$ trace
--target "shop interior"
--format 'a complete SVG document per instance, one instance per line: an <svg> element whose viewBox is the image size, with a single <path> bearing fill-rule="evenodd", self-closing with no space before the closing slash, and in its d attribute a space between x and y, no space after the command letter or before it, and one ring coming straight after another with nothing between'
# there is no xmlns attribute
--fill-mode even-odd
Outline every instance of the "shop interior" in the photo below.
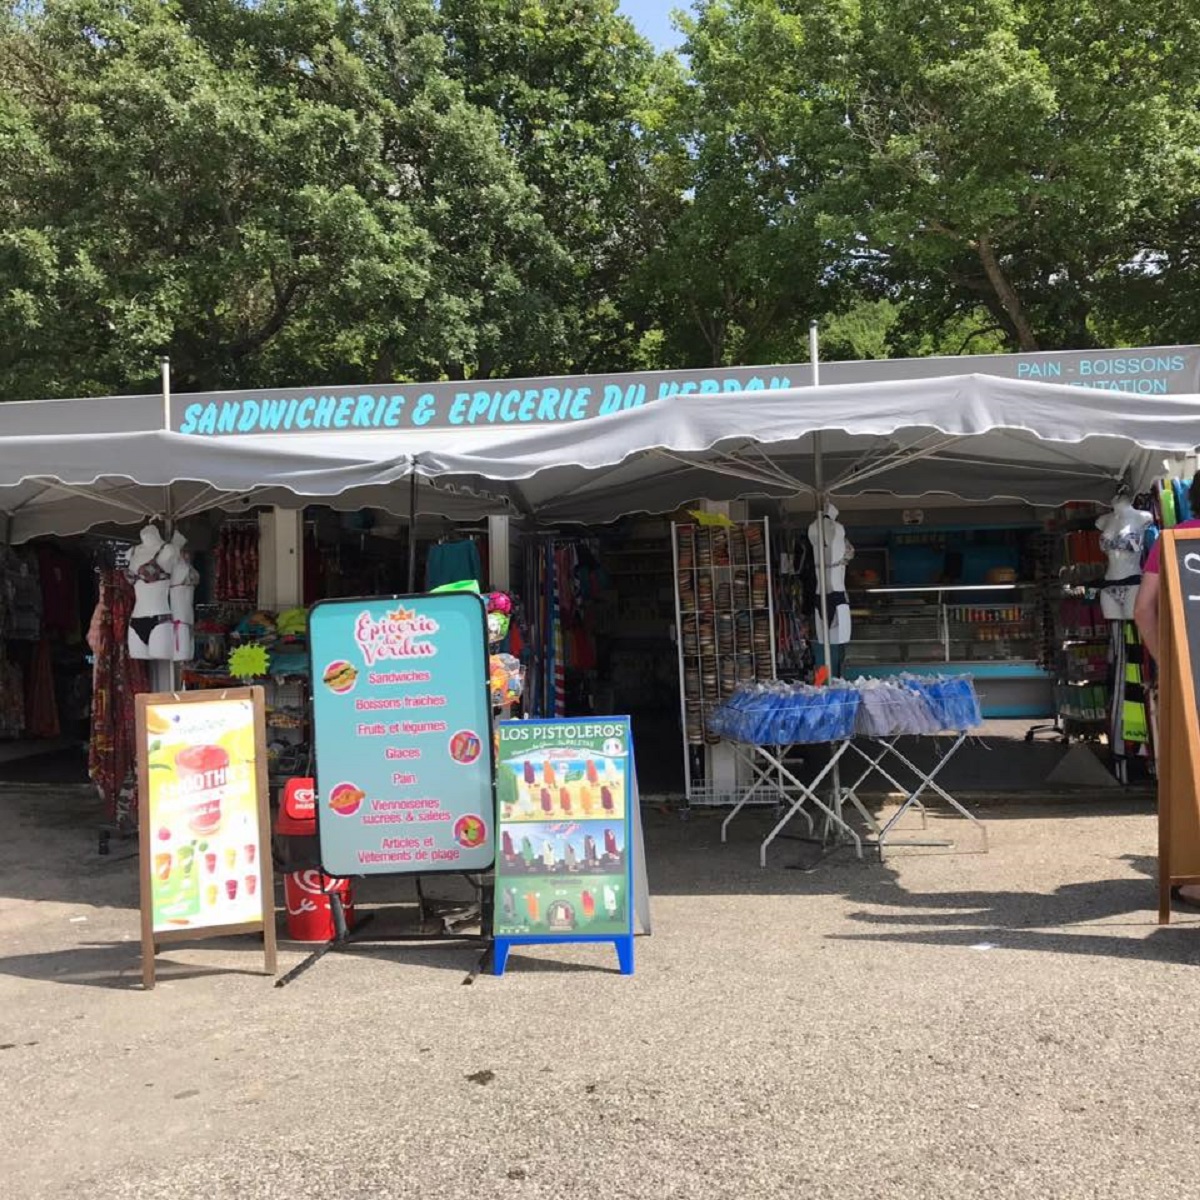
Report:
<svg viewBox="0 0 1200 1200"><path fill-rule="evenodd" d="M720 741L708 728L706 712L742 685L760 679L811 680L824 664L822 618L817 606L817 526L810 499L705 505L598 526L525 527L518 521L419 519L410 551L408 522L376 508L344 513L314 505L303 513L302 595L298 604L276 604L266 536L271 509L208 510L178 523L105 528L72 538L43 538L3 551L0 585L4 617L0 680L0 780L78 782L97 776L118 827L134 819L128 776L132 751L131 695L165 684L187 688L229 686L234 652L261 646L262 661L239 659L239 681L263 682L268 694L273 791L309 768L306 607L322 598L405 593L473 577L484 590L498 586L492 560L500 559L515 609L506 649L525 670L520 712L534 717L626 713L632 716L642 794L722 804ZM1090 504L1038 510L1028 506L970 505L938 498L913 503L867 496L825 513L827 607L833 674L968 673L975 676L986 718L1022 723L1030 738L1093 743L1122 782L1154 771L1148 726L1126 686L1137 644L1125 601L1102 589L1114 569L1108 526L1129 503L1146 530L1161 520L1152 496L1114 498L1115 508ZM499 527L506 546L488 544Z"/></svg>

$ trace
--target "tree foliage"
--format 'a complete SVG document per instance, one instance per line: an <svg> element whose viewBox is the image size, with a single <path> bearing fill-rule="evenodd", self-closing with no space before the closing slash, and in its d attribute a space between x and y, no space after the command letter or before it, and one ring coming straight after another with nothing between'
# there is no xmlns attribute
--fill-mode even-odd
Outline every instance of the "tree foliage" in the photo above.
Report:
<svg viewBox="0 0 1200 1200"><path fill-rule="evenodd" d="M823 318L827 353L856 356L1200 340L1199 9L1170 0L702 0L686 19L685 58L656 55L609 0L50 0L8 6L0 32L0 399L150 388L159 354L170 354L179 388L543 373L801 359L809 318Z"/></svg>

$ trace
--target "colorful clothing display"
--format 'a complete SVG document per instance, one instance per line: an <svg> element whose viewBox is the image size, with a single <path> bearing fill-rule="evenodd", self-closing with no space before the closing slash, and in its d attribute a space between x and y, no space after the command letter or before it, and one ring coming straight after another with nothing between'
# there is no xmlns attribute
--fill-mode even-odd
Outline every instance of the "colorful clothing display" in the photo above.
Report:
<svg viewBox="0 0 1200 1200"><path fill-rule="evenodd" d="M136 778L135 721L134 696L149 689L145 666L129 656L127 644L128 625L134 602L133 588L122 572L108 569L101 574L99 603L89 633L94 635L93 698L88 773L105 803L108 819L124 831L136 829L138 817Z"/></svg>
<svg viewBox="0 0 1200 1200"><path fill-rule="evenodd" d="M430 547L427 555L425 589L429 591L447 584L471 579L482 586L483 578L479 550L474 540L466 539L458 541L439 543Z"/></svg>

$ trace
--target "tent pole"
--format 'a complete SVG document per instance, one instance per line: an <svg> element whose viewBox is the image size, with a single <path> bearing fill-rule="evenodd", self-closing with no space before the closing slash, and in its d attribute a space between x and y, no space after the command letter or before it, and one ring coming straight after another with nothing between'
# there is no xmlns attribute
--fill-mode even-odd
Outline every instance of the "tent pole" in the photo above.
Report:
<svg viewBox="0 0 1200 1200"><path fill-rule="evenodd" d="M411 464L410 487L410 498L408 532L408 550L407 591L411 594L416 592L416 543L417 509L418 505L417 490L418 481L415 461Z"/></svg>
<svg viewBox="0 0 1200 1200"><path fill-rule="evenodd" d="M169 357L163 356L160 361L162 398L163 406L163 429L169 432L172 428L171 411L171 386L170 363Z"/></svg>
<svg viewBox="0 0 1200 1200"><path fill-rule="evenodd" d="M826 544L824 525L825 511L828 498L824 483L821 438L820 433L814 433L814 481L817 509L815 521L818 535L816 539L818 594L824 662L830 679L833 679L826 569ZM817 320L811 320L809 327L809 346L812 380L812 386L819 386L819 336ZM841 819L842 801L839 764L835 762L831 778L831 789L834 810Z"/></svg>
<svg viewBox="0 0 1200 1200"><path fill-rule="evenodd" d="M827 499L824 487L821 439L820 433L814 433L814 483L816 495L817 554L818 602L822 628L821 633L825 664L832 678L832 663L827 601L827 589L824 528L823 523ZM812 386L819 386L819 337L817 320L811 320L809 326L809 346Z"/></svg>

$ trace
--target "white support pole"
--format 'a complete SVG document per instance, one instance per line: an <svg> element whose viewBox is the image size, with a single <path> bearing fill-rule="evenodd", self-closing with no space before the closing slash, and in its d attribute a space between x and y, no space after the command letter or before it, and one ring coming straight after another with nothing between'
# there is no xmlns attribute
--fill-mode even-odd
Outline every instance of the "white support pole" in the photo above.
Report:
<svg viewBox="0 0 1200 1200"><path fill-rule="evenodd" d="M163 429L169 432L172 428L171 405L171 385L170 362L169 357L163 356L160 360L161 386L163 409Z"/></svg>
<svg viewBox="0 0 1200 1200"><path fill-rule="evenodd" d="M814 454L814 484L816 495L817 558L818 604L822 627L821 631L824 661L829 673L832 678L832 664L829 620L828 616L824 521L827 498L824 488L821 435L815 432L813 436ZM809 345L812 386L819 386L819 334L817 321L811 320L809 327Z"/></svg>
<svg viewBox="0 0 1200 1200"><path fill-rule="evenodd" d="M509 592L512 585L511 576L510 518L506 514L487 516L489 577L488 584L491 590Z"/></svg>
<svg viewBox="0 0 1200 1200"><path fill-rule="evenodd" d="M303 511L275 507L259 516L259 606L270 611L278 611L303 604Z"/></svg>

